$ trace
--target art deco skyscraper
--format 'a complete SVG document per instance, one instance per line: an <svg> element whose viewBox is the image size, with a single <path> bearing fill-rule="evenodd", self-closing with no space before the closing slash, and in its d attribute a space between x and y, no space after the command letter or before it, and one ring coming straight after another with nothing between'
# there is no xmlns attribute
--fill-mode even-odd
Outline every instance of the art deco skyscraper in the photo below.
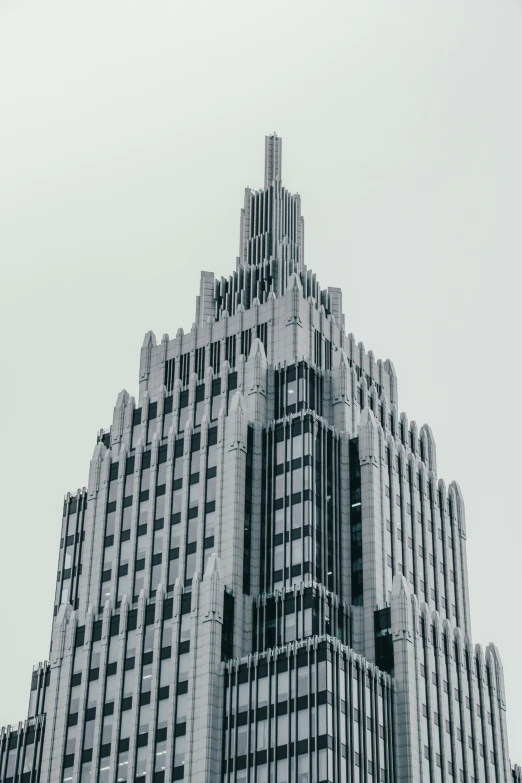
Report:
<svg viewBox="0 0 522 783"><path fill-rule="evenodd" d="M264 189L245 192L236 269L228 279L203 271L192 330L158 340L149 331L141 348L138 401L122 390L117 399L110 428L99 432L86 487L64 501L50 658L33 671L28 720L3 730L0 739L0 782L53 783L184 780L235 783L434 783L505 783L522 777L509 761L502 665L496 648L472 645L466 559L466 526L461 489L438 478L434 435L399 412L397 381L392 362L378 360L346 331L340 289L323 289L304 263L304 226L299 195L289 193L281 183L282 139L267 136Z"/></svg>

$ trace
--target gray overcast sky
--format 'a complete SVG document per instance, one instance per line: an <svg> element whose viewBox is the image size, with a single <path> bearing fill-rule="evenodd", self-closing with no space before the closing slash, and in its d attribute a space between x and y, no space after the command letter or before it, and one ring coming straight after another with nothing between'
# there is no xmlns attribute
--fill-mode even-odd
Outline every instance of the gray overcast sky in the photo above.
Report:
<svg viewBox="0 0 522 783"><path fill-rule="evenodd" d="M110 424L118 391L137 392L139 352L145 331L174 336L178 326L191 329L200 268L227 275L234 267L244 186L262 187L264 135L275 130L283 137L283 181L302 196L306 227L306 259L323 284L343 287L347 328L380 358L391 358L397 371L400 407L414 420L431 424L437 443L439 476L460 481L466 502L473 641L498 645L505 666L511 759L522 763L521 591L520 458L520 293L522 174L522 4L517 0L276 1L252 2L92 0L88 2L0 0L0 195L2 464L0 574L2 643L0 647L0 725L26 717L32 665L48 655L63 494L85 484L97 430Z"/></svg>

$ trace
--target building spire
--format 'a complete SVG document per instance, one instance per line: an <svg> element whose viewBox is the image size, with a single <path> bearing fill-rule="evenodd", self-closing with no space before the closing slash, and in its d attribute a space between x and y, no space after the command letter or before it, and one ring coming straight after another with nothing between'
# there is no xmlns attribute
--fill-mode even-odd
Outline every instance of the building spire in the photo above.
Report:
<svg viewBox="0 0 522 783"><path fill-rule="evenodd" d="M265 189L269 187L273 181L281 181L282 161L282 138L277 136L276 131L271 135L265 137L265 170L264 185Z"/></svg>

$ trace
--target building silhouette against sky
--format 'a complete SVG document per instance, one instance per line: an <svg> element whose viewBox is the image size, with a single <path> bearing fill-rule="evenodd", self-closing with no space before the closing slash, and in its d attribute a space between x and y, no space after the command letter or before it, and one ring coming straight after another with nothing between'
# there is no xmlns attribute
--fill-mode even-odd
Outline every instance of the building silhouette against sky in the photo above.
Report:
<svg viewBox="0 0 522 783"><path fill-rule="evenodd" d="M138 400L123 391L118 395L110 428L98 434L86 487L66 497L63 510L50 658L33 670L27 721L0 732L0 781L55 783L182 780L236 783L361 783L434 781L503 783L521 779L520 768L512 769L509 758L502 665L496 647L472 644L466 557L465 505L458 485L438 478L433 433L399 413L397 380L392 362L378 360L346 331L340 288L323 289L304 261L304 229L300 196L286 191L281 182L282 142L275 134L266 138L264 189L245 192L236 269L227 279L202 271L193 329L159 340L149 331L141 348Z"/></svg>

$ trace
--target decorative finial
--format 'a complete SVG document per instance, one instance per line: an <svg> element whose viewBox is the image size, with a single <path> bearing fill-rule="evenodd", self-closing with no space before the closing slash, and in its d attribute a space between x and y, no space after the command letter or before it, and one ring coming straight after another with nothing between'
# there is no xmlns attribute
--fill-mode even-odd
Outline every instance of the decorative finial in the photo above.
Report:
<svg viewBox="0 0 522 783"><path fill-rule="evenodd" d="M265 137L265 170L264 187L267 188L271 185L273 181L281 181L282 159L282 140L274 131L273 135Z"/></svg>

